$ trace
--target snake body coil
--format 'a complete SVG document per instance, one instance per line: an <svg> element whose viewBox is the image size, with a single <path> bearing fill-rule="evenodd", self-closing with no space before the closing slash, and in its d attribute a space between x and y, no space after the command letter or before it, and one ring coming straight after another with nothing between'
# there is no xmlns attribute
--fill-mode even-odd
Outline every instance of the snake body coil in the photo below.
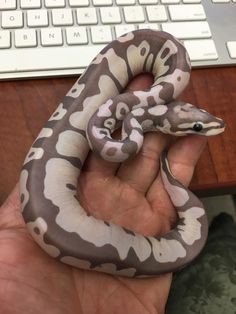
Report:
<svg viewBox="0 0 236 314"><path fill-rule="evenodd" d="M214 135L222 132L224 128L223 121L187 103L180 102L175 100L187 85L190 75L190 65L187 52L180 42L167 33L149 30L141 30L129 33L112 42L92 61L85 72L66 95L63 101L48 121L33 144L25 160L20 179L20 188L23 217L30 232L37 243L51 256L65 263L84 269L90 269L125 276L152 276L176 270L187 264L201 251L206 239L208 226L205 213L201 203L193 194L176 180L171 174L165 153L161 159L161 168L164 185L179 215L179 221L176 227L167 234L160 237L145 237L121 227L89 216L81 206L76 196L77 180L84 162L91 146L104 159L117 162L121 162L137 154L142 145L144 131L159 131L175 135L194 133L205 135ZM151 72L155 81L149 90L121 93L127 84L133 77L142 72ZM124 120L121 141L115 141L110 134L122 124Z"/></svg>

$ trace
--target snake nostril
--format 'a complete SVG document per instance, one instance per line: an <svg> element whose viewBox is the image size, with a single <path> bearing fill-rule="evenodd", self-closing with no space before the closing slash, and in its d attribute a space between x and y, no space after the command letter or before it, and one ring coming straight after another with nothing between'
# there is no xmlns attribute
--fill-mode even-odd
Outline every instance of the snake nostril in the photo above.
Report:
<svg viewBox="0 0 236 314"><path fill-rule="evenodd" d="M222 120L220 126L220 128L225 128L226 126L225 122Z"/></svg>

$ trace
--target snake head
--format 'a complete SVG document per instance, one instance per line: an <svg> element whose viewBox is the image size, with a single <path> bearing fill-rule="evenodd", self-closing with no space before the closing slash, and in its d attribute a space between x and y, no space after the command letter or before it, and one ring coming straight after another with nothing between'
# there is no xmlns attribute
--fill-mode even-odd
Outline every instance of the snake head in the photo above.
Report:
<svg viewBox="0 0 236 314"><path fill-rule="evenodd" d="M191 104L180 101L174 101L168 104L168 115L167 119L163 123L164 132L172 134L179 136L190 134L197 134L205 136L211 136L219 134L223 132L225 128L224 120L213 116L204 110L200 109L196 107Z"/></svg>

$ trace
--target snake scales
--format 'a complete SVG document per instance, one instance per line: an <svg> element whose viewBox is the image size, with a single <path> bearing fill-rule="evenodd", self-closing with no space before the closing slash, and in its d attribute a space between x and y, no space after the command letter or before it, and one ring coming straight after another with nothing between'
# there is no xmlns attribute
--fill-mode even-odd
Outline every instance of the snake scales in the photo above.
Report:
<svg viewBox="0 0 236 314"><path fill-rule="evenodd" d="M91 63L85 72L74 85L48 121L33 144L25 160L21 173L20 186L22 213L28 229L35 240L49 255L65 263L84 269L90 269L123 276L152 276L176 270L187 264L201 251L207 236L207 222L205 212L200 201L187 189L174 178L170 171L165 153L161 159L161 169L164 185L178 213L179 221L176 227L163 237L146 237L106 221L99 220L87 214L76 197L77 180L91 145L93 150L106 160L120 162L134 156L142 146L143 132L158 131L178 136L194 133L208 136L221 133L224 129L223 121L190 104L175 100L187 85L190 77L190 62L184 46L169 34L163 32L150 30L141 30L129 33L110 43ZM126 85L133 77L142 72L151 72L154 77L154 83L148 90L122 93ZM121 126L123 120L122 139L118 141L112 139L111 134L115 129Z"/></svg>

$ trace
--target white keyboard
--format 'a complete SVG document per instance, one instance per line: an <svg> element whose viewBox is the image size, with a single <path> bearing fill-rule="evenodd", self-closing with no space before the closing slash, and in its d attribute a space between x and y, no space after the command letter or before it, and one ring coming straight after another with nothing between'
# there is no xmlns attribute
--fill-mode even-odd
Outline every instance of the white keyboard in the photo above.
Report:
<svg viewBox="0 0 236 314"><path fill-rule="evenodd" d="M80 74L98 52L109 42L122 34L135 29L148 28L164 30L182 40L188 51L193 67L199 67L229 65L236 65L236 0L0 0L0 79L13 79L17 78Z"/></svg>

